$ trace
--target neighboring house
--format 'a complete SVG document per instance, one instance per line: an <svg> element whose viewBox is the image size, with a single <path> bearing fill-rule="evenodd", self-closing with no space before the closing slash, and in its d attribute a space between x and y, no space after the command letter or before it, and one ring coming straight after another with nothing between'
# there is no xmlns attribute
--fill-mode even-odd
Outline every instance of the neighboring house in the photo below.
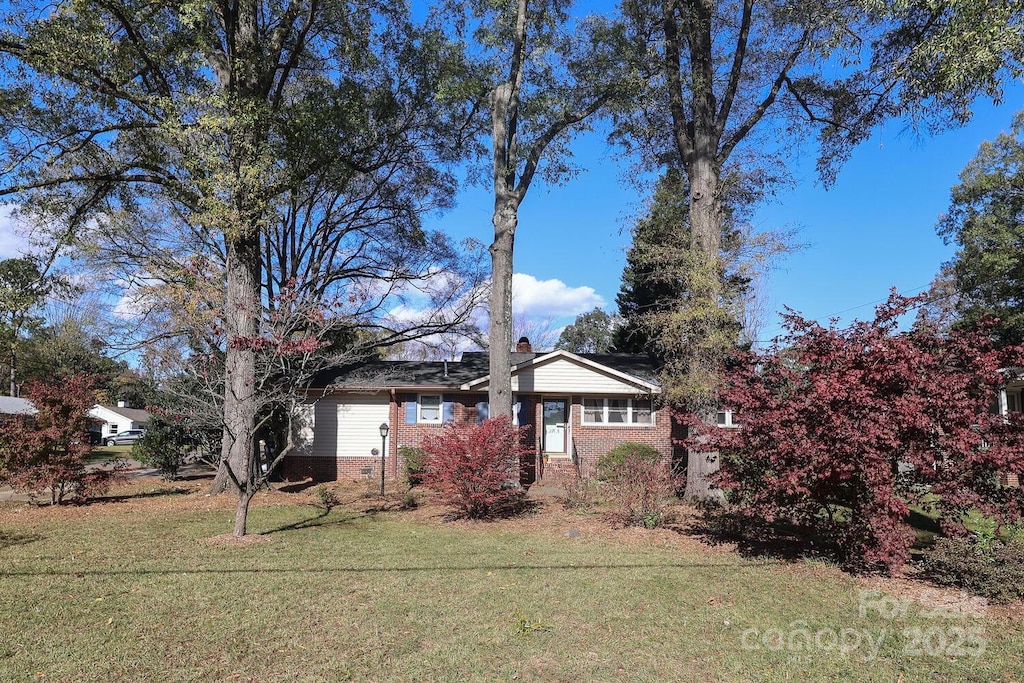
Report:
<svg viewBox="0 0 1024 683"><path fill-rule="evenodd" d="M1024 412L1024 368L1010 368L1002 371L1006 381L1001 388L998 400L998 409L1000 414L1005 416L1011 413L1017 413ZM1007 473L1000 476L1002 484L1006 486L1019 486L1023 483L1021 473Z"/></svg>
<svg viewBox="0 0 1024 683"><path fill-rule="evenodd" d="M27 415L34 415L37 411L30 401L22 398L6 396L0 396L0 421L8 416Z"/></svg>
<svg viewBox="0 0 1024 683"><path fill-rule="evenodd" d="M99 442L120 432L132 429L144 429L149 425L150 415L147 411L129 407L121 400L116 407L98 404L89 410L88 415L93 420L89 431L99 430Z"/></svg>
<svg viewBox="0 0 1024 683"><path fill-rule="evenodd" d="M384 447L386 477L393 478L405 467L398 453L403 446L418 446L426 435L439 434L446 422L477 423L488 417L488 354L467 351L458 362L376 361L324 371L311 381L301 427L297 431L299 447L284 460L283 473L286 479L312 478L316 480L380 477L380 448ZM593 476L598 458L625 440L650 444L668 459L675 457L673 439L682 436L667 409L654 409L660 388L655 378L657 368L649 357L629 354L574 354L567 351L532 352L523 340L511 358L514 422L524 427L535 451L522 461L520 476L524 485L545 477L572 475ZM386 440L379 435L382 423L390 425Z"/></svg>

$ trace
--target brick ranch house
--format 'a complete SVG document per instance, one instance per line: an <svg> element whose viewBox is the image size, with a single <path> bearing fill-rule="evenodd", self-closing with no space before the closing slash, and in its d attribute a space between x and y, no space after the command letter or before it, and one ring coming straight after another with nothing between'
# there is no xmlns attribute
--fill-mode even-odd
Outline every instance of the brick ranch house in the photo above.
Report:
<svg viewBox="0 0 1024 683"><path fill-rule="evenodd" d="M308 477L318 481L380 477L380 448L384 448L386 477L393 479L405 470L399 449L418 446L425 436L439 433L446 422L475 423L487 418L489 376L486 352L465 352L459 361L375 361L323 371L311 381L298 434L299 445L283 462L282 475L291 481ZM672 443L683 433L666 409L657 409L656 397L660 393L654 361L646 356L627 354L576 354L565 351L535 352L522 342L511 355L514 422L524 427L534 451L521 462L520 479L526 486L544 477L593 476L598 458L625 441L641 442L657 449L668 462L679 455ZM385 440L380 435L380 425L386 423L390 429Z"/></svg>

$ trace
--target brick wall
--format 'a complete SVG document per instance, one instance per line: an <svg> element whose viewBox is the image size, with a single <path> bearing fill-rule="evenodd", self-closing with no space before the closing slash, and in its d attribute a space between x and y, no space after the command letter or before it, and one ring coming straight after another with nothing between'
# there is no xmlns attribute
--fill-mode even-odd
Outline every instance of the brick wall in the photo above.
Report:
<svg viewBox="0 0 1024 683"><path fill-rule="evenodd" d="M574 395L571 399L571 436L583 477L594 477L598 457L627 440L651 445L670 461L673 457L673 437L678 438L678 426L673 425L669 412L664 409L658 410L654 426L590 426L582 424L582 398ZM543 430L537 426L543 424L543 404L540 397L523 395L516 398L521 403L520 420L526 428L525 439L528 450L521 462L521 480L526 485L540 478L553 479L576 476L576 466L571 458L552 458L544 462L539 455ZM291 457L283 461L282 474L288 480L311 478L316 481L328 481L342 479L377 479L380 475L380 458ZM444 426L440 424L406 424L406 405L416 394L399 393L392 395L389 416L388 454L385 475L389 481L404 474L405 463L399 452L402 447L418 447L426 436L439 434ZM486 399L480 394L448 394L444 397L453 404L454 422L472 424L477 420L477 402Z"/></svg>
<svg viewBox="0 0 1024 683"><path fill-rule="evenodd" d="M332 481L342 479L380 479L380 457L348 457L338 458L302 456L298 457L286 457L281 466L282 475L288 482L310 478L316 481ZM410 399L414 401L416 394L397 393L391 396L389 412L388 454L386 461L385 478L392 481L404 475L405 463L398 450L404 446L418 447L425 436L440 434L443 424L406 424L406 405ZM475 423L477 416L476 402L481 399L479 394L445 394L445 398L453 404L454 421L461 423Z"/></svg>
<svg viewBox="0 0 1024 683"><path fill-rule="evenodd" d="M302 457L286 457L282 464L282 477L288 481L296 481L309 478L315 481L332 481L344 479L380 479L380 459L371 457L359 458L335 458L304 456ZM393 479L393 463L389 462L387 468L387 478Z"/></svg>
<svg viewBox="0 0 1024 683"><path fill-rule="evenodd" d="M658 410L655 416L655 424L648 426L633 425L629 426L611 426L583 425L582 420L582 397L574 396L572 400L572 438L582 475L588 478L595 477L597 462L599 458L623 442L636 442L651 446L661 453L666 462L671 462L673 457L673 439L674 431L671 416L668 410L664 408Z"/></svg>

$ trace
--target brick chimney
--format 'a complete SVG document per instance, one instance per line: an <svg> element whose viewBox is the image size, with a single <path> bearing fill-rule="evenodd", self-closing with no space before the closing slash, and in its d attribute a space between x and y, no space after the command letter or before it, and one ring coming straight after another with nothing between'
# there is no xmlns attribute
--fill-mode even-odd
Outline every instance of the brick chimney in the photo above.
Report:
<svg viewBox="0 0 1024 683"><path fill-rule="evenodd" d="M518 341L516 345L515 351L518 353L532 353L532 348L529 339L523 335Z"/></svg>

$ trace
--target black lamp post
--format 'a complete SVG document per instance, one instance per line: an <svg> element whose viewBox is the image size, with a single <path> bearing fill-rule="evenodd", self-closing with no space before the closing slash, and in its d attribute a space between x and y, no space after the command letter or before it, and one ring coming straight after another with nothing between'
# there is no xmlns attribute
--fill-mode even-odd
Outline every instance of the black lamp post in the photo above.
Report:
<svg viewBox="0 0 1024 683"><path fill-rule="evenodd" d="M380 491L380 495L384 497L385 477L386 449L386 441L389 431L389 425L386 423L382 423L379 428L379 432L382 439L381 458L381 470Z"/></svg>

